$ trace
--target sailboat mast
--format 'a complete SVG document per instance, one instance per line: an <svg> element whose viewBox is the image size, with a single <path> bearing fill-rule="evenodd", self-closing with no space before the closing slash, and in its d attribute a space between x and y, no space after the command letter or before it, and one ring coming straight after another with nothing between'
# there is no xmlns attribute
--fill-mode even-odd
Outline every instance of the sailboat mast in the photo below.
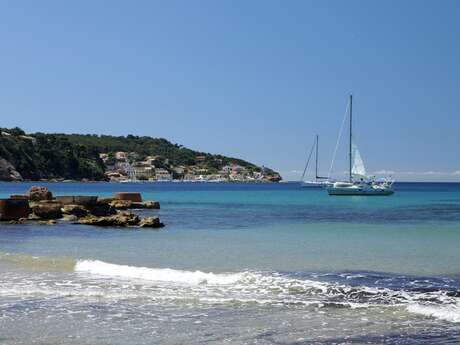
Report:
<svg viewBox="0 0 460 345"><path fill-rule="evenodd" d="M352 157L352 115L353 97L350 93L350 106L349 111L350 111L349 115L350 119L349 130L349 178L351 183L352 181Z"/></svg>
<svg viewBox="0 0 460 345"><path fill-rule="evenodd" d="M316 165L315 163L316 180L318 177L318 144L319 138L317 134L316 136Z"/></svg>

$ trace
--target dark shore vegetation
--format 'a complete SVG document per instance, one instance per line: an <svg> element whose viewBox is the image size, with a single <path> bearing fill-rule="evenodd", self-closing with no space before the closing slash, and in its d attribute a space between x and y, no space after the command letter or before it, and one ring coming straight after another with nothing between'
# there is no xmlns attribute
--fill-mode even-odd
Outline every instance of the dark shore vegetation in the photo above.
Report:
<svg viewBox="0 0 460 345"><path fill-rule="evenodd" d="M79 179L100 180L104 179L104 165L96 148L90 146L73 143L64 137L58 135L38 133L27 135L18 128L12 130L2 129L2 135L0 135L0 157L11 163L24 179L33 180L58 178L69 179Z"/></svg>
<svg viewBox="0 0 460 345"><path fill-rule="evenodd" d="M261 171L259 166L240 159L191 150L178 144L174 144L165 139L131 135L125 136L96 135L90 134L51 134L39 133L27 134L20 128L7 129L0 127L0 159L8 161L23 178L29 180L51 179L94 180L104 180L106 168L98 153L106 153L113 156L115 152L122 151L130 153L134 153L132 159L141 161L148 156L160 156L174 166L192 166L198 164L212 172L216 172L224 166L230 164L237 164L244 167L250 171Z"/></svg>

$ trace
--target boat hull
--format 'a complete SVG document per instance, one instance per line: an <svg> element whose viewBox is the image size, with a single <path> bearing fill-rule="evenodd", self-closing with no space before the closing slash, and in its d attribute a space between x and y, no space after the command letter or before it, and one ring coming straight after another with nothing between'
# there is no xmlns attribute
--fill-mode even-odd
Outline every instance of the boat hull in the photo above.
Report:
<svg viewBox="0 0 460 345"><path fill-rule="evenodd" d="M301 187L304 188L324 188L326 185L322 183L312 182L303 182L302 184L301 182Z"/></svg>
<svg viewBox="0 0 460 345"><path fill-rule="evenodd" d="M391 189L379 189L371 188L367 189L357 188L349 188L331 187L326 189L329 195L342 196L354 196L358 195L367 196L386 196L394 194L394 191Z"/></svg>

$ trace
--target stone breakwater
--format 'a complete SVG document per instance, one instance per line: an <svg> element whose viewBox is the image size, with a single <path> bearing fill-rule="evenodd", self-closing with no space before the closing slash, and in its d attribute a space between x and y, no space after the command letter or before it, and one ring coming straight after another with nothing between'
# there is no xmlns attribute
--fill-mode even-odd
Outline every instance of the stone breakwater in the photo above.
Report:
<svg viewBox="0 0 460 345"><path fill-rule="evenodd" d="M143 201L140 193L115 193L114 198L101 198L97 196L53 196L52 192L46 187L34 186L24 195L11 195L9 199L0 199L0 221L8 222L12 224L24 224L28 222L37 222L41 224L55 224L59 221L65 221L80 224L98 226L104 226L154 228L164 227L158 216L141 217L132 211L138 209L160 209L159 201Z"/></svg>

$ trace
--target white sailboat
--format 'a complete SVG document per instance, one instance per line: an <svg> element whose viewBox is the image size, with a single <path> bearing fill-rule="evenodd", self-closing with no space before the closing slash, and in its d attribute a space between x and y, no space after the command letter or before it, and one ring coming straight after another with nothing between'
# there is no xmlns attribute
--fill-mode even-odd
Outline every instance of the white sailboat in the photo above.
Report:
<svg viewBox="0 0 460 345"><path fill-rule="evenodd" d="M363 160L356 144L353 139L352 132L352 104L353 99L351 94L350 96L349 111L349 161L349 181L337 181L327 187L328 195L390 195L394 193L392 186L394 181L388 180L377 181L374 177L370 177L367 175Z"/></svg>
<svg viewBox="0 0 460 345"><path fill-rule="evenodd" d="M332 184L332 182L330 182L328 177L323 177L318 175L318 161L319 141L319 137L317 134L314 143L312 147L305 167L301 179L301 187L312 188L320 188L325 187ZM311 157L313 153L313 150L315 150L315 179L311 180L305 180L305 177Z"/></svg>

